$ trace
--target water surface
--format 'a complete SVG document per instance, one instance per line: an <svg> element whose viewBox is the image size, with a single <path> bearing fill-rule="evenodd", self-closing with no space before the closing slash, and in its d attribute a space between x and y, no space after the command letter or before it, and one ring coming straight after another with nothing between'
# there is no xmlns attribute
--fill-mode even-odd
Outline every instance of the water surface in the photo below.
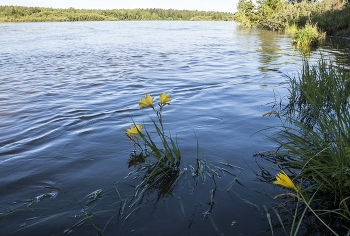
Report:
<svg viewBox="0 0 350 236"><path fill-rule="evenodd" d="M271 207L277 203L271 197L283 192L281 188L257 181L255 171L259 170L257 162L264 166L269 164L254 158L252 153L268 150L276 145L267 141L259 134L250 136L267 125L280 124L276 117L263 118L262 114L271 110L269 103L286 94L286 89L281 83L286 81L284 74L296 74L302 64L299 52L290 45L290 36L263 30L241 28L231 22L131 21L127 22L77 22L0 24L0 114L1 118L0 127L0 206L5 210L22 209L27 200L52 191L42 188L49 185L59 187L79 200L94 191L121 181L134 167L127 168L133 146L124 134L124 130L134 121L152 129L148 115L155 118L151 109L138 109L139 98L144 98L146 93L157 98L159 93L167 92L172 98L171 105L164 108L164 127L177 137L182 156L183 166L195 163L196 151L196 134L199 140L200 154L211 163L228 162L244 168L240 181L242 185L236 184L233 188L236 194L229 195L225 190L232 177L223 174L218 184L215 199L215 205L209 219L205 214L213 187L210 183L198 187L197 199L193 200L187 180L183 179L178 185L173 197L166 198L156 205L150 200L124 222L111 219L111 208L118 208L111 199L104 201L102 196L99 205L90 206L92 210L103 212L97 222L102 229L110 218L105 235L217 235L248 235L271 234L263 205ZM3 236L20 229L12 235L60 235L79 220L71 217L81 214L77 205L66 195L59 192L55 199L45 198L29 207L5 216L0 223ZM73 235L97 235L93 227L88 221L70 231ZM130 194L129 186L134 184L132 180L125 180L118 190ZM315 59L321 56L315 51L310 57ZM52 219L42 220L51 215L56 215ZM38 224L25 228L38 220ZM231 227L232 220L238 222Z"/></svg>

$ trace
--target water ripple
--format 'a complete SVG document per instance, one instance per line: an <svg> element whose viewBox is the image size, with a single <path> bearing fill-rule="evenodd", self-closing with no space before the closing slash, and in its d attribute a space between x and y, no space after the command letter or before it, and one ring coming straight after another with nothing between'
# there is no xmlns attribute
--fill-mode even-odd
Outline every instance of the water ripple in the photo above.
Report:
<svg viewBox="0 0 350 236"><path fill-rule="evenodd" d="M261 115L270 108L264 105L274 100L273 87L283 96L285 89L281 84L285 80L284 73L294 74L302 63L299 53L290 46L290 36L258 29L247 29L236 27L235 23L229 22L81 22L1 24L0 85L0 171L3 177L0 186L0 204L5 205L12 201L25 199L40 192L38 187L46 183L57 184L69 192L83 191L86 186L96 190L103 184L122 178L128 172L126 163L132 146L124 135L125 130L134 121L151 129L150 117L155 118L151 109L138 109L140 100L147 93L157 98L159 93L166 92L172 96L171 105L164 108L163 116L165 128L178 136L179 144L183 152L185 161L191 162L192 156L185 153L195 153L196 141L193 130L199 138L200 145L210 157L228 160L237 165L245 165L259 139L249 136L261 128L261 123L278 122L272 119L261 121ZM99 176L92 182L90 176Z"/></svg>

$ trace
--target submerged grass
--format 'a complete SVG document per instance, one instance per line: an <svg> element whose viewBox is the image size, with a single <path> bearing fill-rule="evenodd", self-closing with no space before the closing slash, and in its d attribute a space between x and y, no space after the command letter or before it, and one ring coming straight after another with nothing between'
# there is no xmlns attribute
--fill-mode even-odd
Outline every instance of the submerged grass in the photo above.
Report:
<svg viewBox="0 0 350 236"><path fill-rule="evenodd" d="M330 61L322 59L317 65L312 66L305 60L303 68L298 78L289 78L289 103L279 113L281 117L282 125L278 127L270 127L278 130L275 134L268 137L278 144L277 148L269 153L280 161L275 164L297 170L298 175L294 178L300 181L302 204L297 204L304 209L294 235L298 232L301 222L306 215L314 217L325 227L325 231L336 235L350 232L346 225L350 224L350 213L349 209L350 199L350 113L349 100L350 74L344 67L336 66ZM297 213L295 212L292 229L293 231Z"/></svg>
<svg viewBox="0 0 350 236"><path fill-rule="evenodd" d="M218 187L216 182L226 173L231 173L227 178L235 177L233 181L237 181L242 171L235 176L234 171L238 172L238 167L229 167L229 163L217 164L207 163L205 159L199 159L193 167L192 179L187 177L188 167L178 168L165 167L157 161L152 161L140 162L135 165L136 169L126 176L127 183L119 182L94 191L87 195L81 199L77 199L71 194L57 187L49 186L44 188L57 190L61 193L68 196L69 200L64 205L70 208L53 214L44 214L41 212L46 212L47 208L40 208L36 209L27 207L33 205L28 202L24 205L12 211L0 214L3 221L15 213L20 214L22 210L26 212L25 218L29 216L36 221L28 223L24 226L16 228L10 233L14 234L29 230L32 228L41 227L45 223L51 223L72 218L73 223L68 225L63 234L70 234L79 230L77 229L86 223L92 224L90 231L93 230L97 231L97 235L103 235L113 228L118 230L123 228L126 222L131 220L132 216L139 213L147 204L154 203L154 211L159 204L175 196L179 201L179 206L180 218L184 219L189 214L189 210L182 201L183 193L190 193L194 198L194 206L201 205L205 209L205 213L196 212L197 218L205 219L209 219L216 231L220 231L211 215L216 204L215 198ZM210 203L197 202L198 189L203 187L205 182L211 190L206 198ZM181 183L182 187L188 186L189 191L174 192L176 187ZM238 198L258 208L256 205L240 197ZM209 181L205 181L204 176L209 176ZM128 190L124 191L127 184Z"/></svg>

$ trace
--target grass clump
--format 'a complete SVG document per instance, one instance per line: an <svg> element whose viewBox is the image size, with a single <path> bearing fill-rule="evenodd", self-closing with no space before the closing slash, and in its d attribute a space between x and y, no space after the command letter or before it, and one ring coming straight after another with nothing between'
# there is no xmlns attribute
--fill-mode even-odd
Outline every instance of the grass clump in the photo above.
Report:
<svg viewBox="0 0 350 236"><path fill-rule="evenodd" d="M153 124L156 130L156 133L161 140L162 148L159 148L152 138L148 131L142 132L142 124L138 125L134 123L135 127L131 124L131 129L128 129L125 133L134 144L134 154L136 154L136 147L139 147L141 151L146 153L146 155L150 155L156 158L157 162L161 165L165 167L179 167L181 160L181 156L180 151L177 145L177 141L172 139L170 135L169 136L165 135L162 119L162 110L165 105L170 105L170 101L171 96L169 96L165 93L159 95L159 111L156 110L153 103L154 98L147 94L145 95L145 99L140 99L140 105L139 109L146 107L151 107L156 114L158 119L158 124L151 118ZM151 151L149 154L147 154L147 146ZM139 143L143 141L143 144Z"/></svg>
<svg viewBox="0 0 350 236"><path fill-rule="evenodd" d="M310 212L326 227L328 232L341 235L344 231L350 233L346 225L350 225L350 212L349 208L350 200L350 112L349 100L350 76L348 71L341 67L333 65L331 61L322 60L315 66L310 66L306 60L298 78L289 78L289 103L279 113L282 123L281 127L272 127L277 128L277 132L269 137L279 145L271 154L281 161L275 165L285 166L298 172L294 180L299 180L300 192L305 208L300 221Z"/></svg>
<svg viewBox="0 0 350 236"><path fill-rule="evenodd" d="M316 47L320 42L325 40L326 33L324 32L320 32L320 31L317 26L317 25L306 24L305 27L302 28L296 31L293 38L293 44L302 47Z"/></svg>
<svg viewBox="0 0 350 236"><path fill-rule="evenodd" d="M294 23L290 25L288 25L284 28L284 32L287 34L291 35L295 35L298 30L298 28L296 24Z"/></svg>

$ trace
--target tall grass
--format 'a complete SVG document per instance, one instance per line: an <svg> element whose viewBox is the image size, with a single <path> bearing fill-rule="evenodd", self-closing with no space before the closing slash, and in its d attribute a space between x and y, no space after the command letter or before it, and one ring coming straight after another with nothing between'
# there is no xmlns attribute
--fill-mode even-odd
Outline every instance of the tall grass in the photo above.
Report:
<svg viewBox="0 0 350 236"><path fill-rule="evenodd" d="M294 23L290 25L289 24L285 26L287 27L284 28L284 31L286 34L295 35L298 30L298 28L296 24Z"/></svg>
<svg viewBox="0 0 350 236"><path fill-rule="evenodd" d="M286 165L300 173L295 177L301 182L302 194L307 202L305 211L311 211L324 225L332 225L337 232L349 231L348 226L350 222L350 212L349 208L350 200L350 112L349 101L350 73L342 67L333 65L331 61L322 59L317 65L311 66L306 60L298 77L289 77L289 104L280 111L282 125L277 128L277 132L269 137L279 145L271 154L280 160L279 165Z"/></svg>

